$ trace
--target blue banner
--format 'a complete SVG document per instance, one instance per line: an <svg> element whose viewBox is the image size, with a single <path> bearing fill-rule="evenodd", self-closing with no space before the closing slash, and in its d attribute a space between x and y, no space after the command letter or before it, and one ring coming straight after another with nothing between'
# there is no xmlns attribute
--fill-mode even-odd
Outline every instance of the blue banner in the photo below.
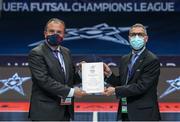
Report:
<svg viewBox="0 0 180 122"><path fill-rule="evenodd" d="M14 0L9 0L7 1L3 1L2 8L3 11L8 12L172 12L179 11L180 9L179 3L180 3L178 0L153 0L149 1L143 0L120 0L122 1L116 0L110 0L106 1L102 0L95 1L89 0L84 1L82 0L71 0L67 1L61 0L47 0L43 1L35 0L18 0L20 1Z"/></svg>
<svg viewBox="0 0 180 122"><path fill-rule="evenodd" d="M66 35L62 45L70 49L73 55L93 54L100 55L122 55L128 53L130 50L128 39L128 32L131 26L136 23L141 23L146 26L149 37L147 47L153 52L160 56L165 55L165 56L170 55L175 56L180 55L180 50L179 46L180 44L179 37L180 33L179 29L180 27L179 18L180 14L179 10L180 2L177 0L153 0L149 1L141 0L112 0L106 1L102 0L96 1L86 0L85 2L82 0L73 0L69 1L59 0L47 0L43 1L33 0L1 0L0 29L0 55L27 55L31 49L44 41L43 29L47 21L51 18L55 17L64 20L66 24ZM156 6L161 8L146 10ZM129 10L130 7L136 7L136 8ZM71 8L74 4L74 10ZM164 8L169 5L168 9ZM115 6L119 8L116 10Z"/></svg>

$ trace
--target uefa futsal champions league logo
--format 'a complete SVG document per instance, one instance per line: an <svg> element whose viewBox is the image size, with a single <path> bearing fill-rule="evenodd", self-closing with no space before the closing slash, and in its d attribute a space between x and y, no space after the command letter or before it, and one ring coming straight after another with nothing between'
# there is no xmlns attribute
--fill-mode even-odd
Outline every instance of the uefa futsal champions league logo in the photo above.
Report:
<svg viewBox="0 0 180 122"><path fill-rule="evenodd" d="M3 85L0 89L0 94L2 94L7 91L12 90L13 90L24 96L25 96L24 90L23 89L22 84L28 80L32 78L30 77L19 77L19 76L16 72L13 76L7 79L0 80L0 83L3 83Z"/></svg>
<svg viewBox="0 0 180 122"><path fill-rule="evenodd" d="M168 80L166 81L170 86L161 94L159 98L162 98L170 94L171 93L176 92L174 91L180 90L180 75L179 77L173 80Z"/></svg>
<svg viewBox="0 0 180 122"><path fill-rule="evenodd" d="M117 27L109 26L109 25L105 23L101 23L103 24L99 24L91 27L87 27L76 29L78 28L72 28L66 29L66 33L67 33L65 36L64 41L68 41L82 39L96 39L112 42L121 44L125 45L129 45L128 41L121 36L120 33L129 31L130 27ZM43 42L45 40L41 40L41 41L36 42L28 45L29 47L38 45L39 44Z"/></svg>

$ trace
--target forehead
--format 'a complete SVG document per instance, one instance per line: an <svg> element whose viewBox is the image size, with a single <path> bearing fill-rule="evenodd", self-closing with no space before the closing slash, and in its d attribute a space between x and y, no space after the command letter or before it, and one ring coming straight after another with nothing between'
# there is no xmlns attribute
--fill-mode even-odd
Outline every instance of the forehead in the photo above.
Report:
<svg viewBox="0 0 180 122"><path fill-rule="evenodd" d="M60 22L53 22L53 21L49 23L48 22L47 29L64 29L65 28L64 24L63 24Z"/></svg>
<svg viewBox="0 0 180 122"><path fill-rule="evenodd" d="M140 33L144 33L145 32L143 28L141 27L133 27L130 32L133 33L131 32L135 33L133 32Z"/></svg>

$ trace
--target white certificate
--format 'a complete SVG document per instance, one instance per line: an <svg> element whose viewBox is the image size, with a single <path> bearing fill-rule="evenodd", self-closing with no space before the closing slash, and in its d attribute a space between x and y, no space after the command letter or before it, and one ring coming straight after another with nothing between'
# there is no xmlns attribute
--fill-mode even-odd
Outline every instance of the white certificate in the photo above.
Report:
<svg viewBox="0 0 180 122"><path fill-rule="evenodd" d="M104 78L103 67L103 63L101 62L97 62L99 63L83 63L82 66L82 88L85 92L86 90L86 93L97 93L104 92Z"/></svg>

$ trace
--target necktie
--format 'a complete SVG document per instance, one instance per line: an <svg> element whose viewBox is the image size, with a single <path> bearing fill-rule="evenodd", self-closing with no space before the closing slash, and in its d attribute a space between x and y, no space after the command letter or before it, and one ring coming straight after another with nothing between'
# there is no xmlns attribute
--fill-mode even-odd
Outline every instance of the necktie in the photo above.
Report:
<svg viewBox="0 0 180 122"><path fill-rule="evenodd" d="M131 58L130 63L128 65L128 77L130 78L132 76L132 72L133 66L135 63L138 57L138 54L133 54Z"/></svg>
<svg viewBox="0 0 180 122"><path fill-rule="evenodd" d="M62 65L63 63L61 59L60 61L60 56L59 58L58 53L60 53L60 51L56 50L53 51L55 58L57 58L60 66L60 68L64 76L66 76L65 74L65 70L63 66ZM67 77L65 77L65 78L66 78Z"/></svg>

